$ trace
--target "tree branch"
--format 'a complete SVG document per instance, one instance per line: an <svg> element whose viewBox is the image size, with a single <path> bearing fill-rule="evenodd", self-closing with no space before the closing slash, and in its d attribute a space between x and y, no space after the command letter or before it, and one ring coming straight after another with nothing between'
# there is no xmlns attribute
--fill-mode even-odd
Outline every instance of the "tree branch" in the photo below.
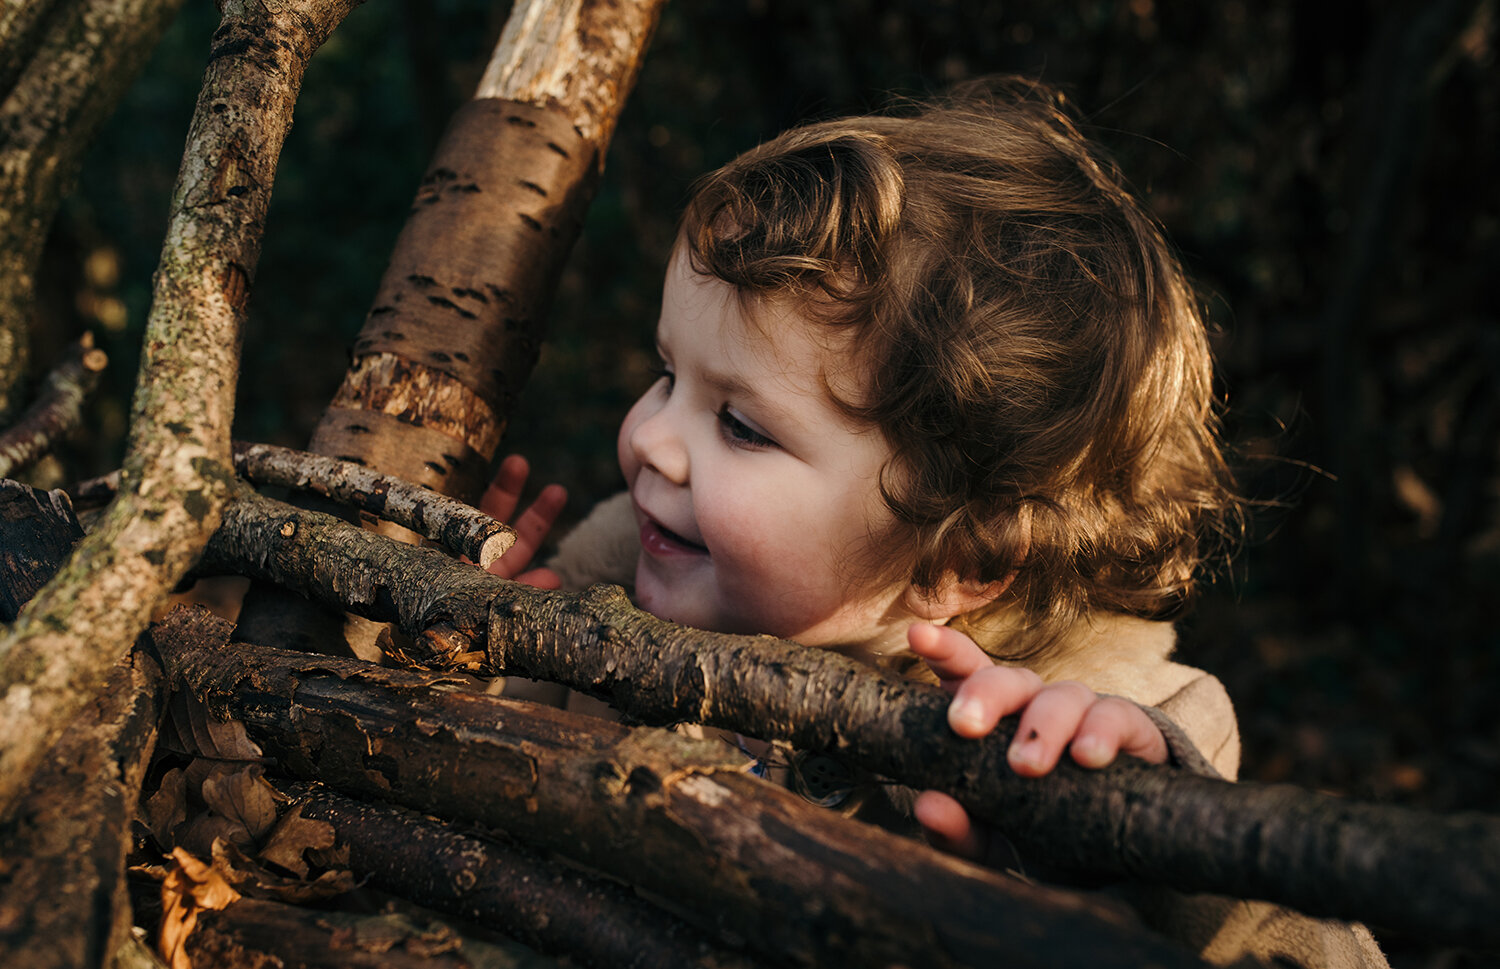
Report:
<svg viewBox="0 0 1500 969"><path fill-rule="evenodd" d="M397 477L381 474L357 464L271 445L235 443L234 450L235 469L245 477L258 484L308 490L387 521L391 521L441 545L454 556L465 556L484 569L513 545L517 537L512 529L469 505Z"/></svg>
<svg viewBox="0 0 1500 969"><path fill-rule="evenodd" d="M581 0L523 0L514 7L475 93L475 98L496 98L524 104L559 106L583 138L599 147L598 162L602 167L603 148L608 145L621 108L641 67L641 54L647 47L659 17L662 0L646 0L624 17L606 5L588 4Z"/></svg>
<svg viewBox="0 0 1500 969"><path fill-rule="evenodd" d="M701 934L621 885L547 859L518 845L460 834L450 826L401 809L355 801L319 787L302 785L280 789L301 798L302 817L332 824L341 843L349 848L348 868L373 887L498 930L544 953L565 954L577 964L643 969L750 969L755 963L711 945Z"/></svg>
<svg viewBox="0 0 1500 969"><path fill-rule="evenodd" d="M50 752L11 823L0 825L0 858L6 859L0 882L0 965L38 968L100 966L129 939L131 916L125 881L125 860L141 786L155 742L157 721L163 699L161 671L153 660L137 650L114 668L102 697L72 720L63 738Z"/></svg>
<svg viewBox="0 0 1500 969"><path fill-rule="evenodd" d="M1016 726L1013 717L981 741L959 740L946 725L947 694L832 654L776 639L707 633L664 622L633 608L617 587L598 586L581 595L541 591L499 579L427 549L404 548L330 518L252 497L233 502L205 555L206 564L279 584L379 620L398 620L428 663L489 674L515 673L561 683L610 700L619 710L649 723L700 722L839 756L913 787L943 789L1003 830L1037 858L1063 868L1120 874L1194 890L1273 901L1316 915L1361 920L1459 944L1500 945L1500 926L1491 915L1500 897L1500 819L1477 815L1441 816L1393 807L1355 804L1287 786L1238 785L1127 760L1105 771L1087 771L1065 762L1044 779L1018 778L1004 755ZM1396 887L1421 882L1422 893L1405 893Z"/></svg>
<svg viewBox="0 0 1500 969"><path fill-rule="evenodd" d="M301 969L542 969L565 969L561 964L513 943L475 939L444 923L425 918L419 922L402 913L365 914L317 909L249 897L239 899L221 909L200 909L173 965L234 969L266 969L273 966ZM137 902L143 909L157 901L137 886Z"/></svg>
<svg viewBox="0 0 1500 969"><path fill-rule="evenodd" d="M632 728L554 709L473 692L444 676L376 667L361 661L257 647L225 649L230 626L206 613L182 611L152 631L174 684L202 699L218 715L238 719L283 769L356 797L384 799L452 819L476 821L588 865L666 899L707 933L728 932L770 958L800 966L991 965L1194 966L1198 959L1148 933L1107 905L1003 876L810 804L790 792L742 773L745 759L730 747L651 728Z"/></svg>
<svg viewBox="0 0 1500 969"><path fill-rule="evenodd" d="M464 500L477 500L512 404L537 361L552 293L582 223L613 128L635 78L664 0L591 3L524 0L512 7L495 58L523 62L482 83L474 99L458 111L435 154L353 349L354 362L315 432L309 450L361 462Z"/></svg>
<svg viewBox="0 0 1500 969"><path fill-rule="evenodd" d="M143 629L158 601L185 573L216 526L231 480L229 438L242 323L276 165L307 60L357 0L265 4L247 0L225 0L223 25L216 31L177 183L142 354L122 491L64 569L32 600L0 645L0 818L9 813L37 762L75 712L101 688L108 671Z"/></svg>
<svg viewBox="0 0 1500 969"><path fill-rule="evenodd" d="M0 17L0 160L0 423L5 422L19 405L29 359L28 326L32 313L35 280L44 242L60 202L98 125L107 117L180 6L182 0L81 0L61 5L52 0L6 3Z"/></svg>
<svg viewBox="0 0 1500 969"><path fill-rule="evenodd" d="M47 453L57 440L81 423L83 402L95 388L108 361L107 354L93 346L92 335L87 334L75 345L73 353L49 374L40 394L14 425L0 434L0 478L11 477Z"/></svg>

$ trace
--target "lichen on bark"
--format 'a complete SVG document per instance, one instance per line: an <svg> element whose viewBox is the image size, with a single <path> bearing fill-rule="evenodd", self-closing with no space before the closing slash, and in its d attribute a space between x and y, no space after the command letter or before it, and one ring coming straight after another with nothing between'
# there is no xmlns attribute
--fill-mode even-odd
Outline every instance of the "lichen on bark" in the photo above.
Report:
<svg viewBox="0 0 1500 969"><path fill-rule="evenodd" d="M152 610L195 560L217 523L231 483L229 434L245 305L259 249L274 172L307 60L358 0L226 3L187 140L147 325L120 493L66 567L32 600L0 642L0 817L10 812L37 762L75 711L97 693L108 671L144 628Z"/></svg>

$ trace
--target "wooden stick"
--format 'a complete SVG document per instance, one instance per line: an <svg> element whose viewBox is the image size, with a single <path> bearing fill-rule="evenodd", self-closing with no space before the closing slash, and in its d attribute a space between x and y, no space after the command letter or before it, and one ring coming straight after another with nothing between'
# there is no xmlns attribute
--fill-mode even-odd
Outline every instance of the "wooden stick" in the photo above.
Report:
<svg viewBox="0 0 1500 969"><path fill-rule="evenodd" d="M218 910L201 910L182 945L183 964L204 969L266 969L273 966L289 969L553 969L564 969L563 964L506 940L477 938L443 922L398 912L375 914L324 910L247 897ZM137 905L148 912L155 902L144 884L132 885Z"/></svg>
<svg viewBox="0 0 1500 969"><path fill-rule="evenodd" d="M1075 895L1009 878L814 806L788 791L747 775L743 756L728 746L650 728L634 728L460 688L444 677L262 647L226 649L229 625L201 610L183 611L152 631L175 684L201 698L218 714L243 720L252 737L287 770L359 798L381 798L448 818L480 822L604 872L666 899L707 933L725 932L772 959L803 966L1054 966L1202 965L1196 958L1135 926L1116 909Z"/></svg>
<svg viewBox="0 0 1500 969"><path fill-rule="evenodd" d="M271 445L236 443L233 450L236 470L253 482L311 491L409 529L442 546L454 556L466 556L484 569L515 543L515 531L469 505L390 475L380 474L362 465Z"/></svg>
<svg viewBox="0 0 1500 969"><path fill-rule="evenodd" d="M0 826L0 857L5 860L0 880L0 965L44 969L103 965L106 956L120 949L129 937L131 914L125 883L125 862L141 786L154 745L163 696L161 672L154 660L136 650L115 667L99 700L79 713L34 776L13 822Z"/></svg>
<svg viewBox="0 0 1500 969"><path fill-rule="evenodd" d="M32 404L11 427L0 434L0 478L11 477L50 451L57 440L77 426L82 421L82 404L95 388L108 361L107 354L93 346L92 334L86 334L74 346L70 355L49 374L40 393Z"/></svg>
<svg viewBox="0 0 1500 969"><path fill-rule="evenodd" d="M309 450L366 464L455 497L477 501L512 404L537 361L553 290L591 200L609 138L638 70L664 0L627 0L609 4L523 0L514 6L477 96L456 114L430 165L353 349L352 367L313 436Z"/></svg>
<svg viewBox="0 0 1500 969"><path fill-rule="evenodd" d="M97 695L110 671L147 623L153 608L185 573L216 526L231 484L229 437L244 315L280 150L307 60L357 0L305 0L274 5L225 3L224 23L216 32L176 188L141 359L122 491L70 561L35 598L0 642L0 818L8 815L44 752L56 741L75 712Z"/></svg>
<svg viewBox="0 0 1500 969"><path fill-rule="evenodd" d="M35 283L40 268L44 243L64 194L68 191L94 133L112 111L180 7L182 0L6 0L0 7L0 142L0 427L12 420L24 401L20 395L30 366L29 326L35 311Z"/></svg>
<svg viewBox="0 0 1500 969"><path fill-rule="evenodd" d="M301 798L302 817L331 823L349 852L348 868L373 887L498 930L542 952L563 955L580 964L637 969L751 969L755 962L711 944L703 935L620 884L547 859L507 839L475 837L458 832L454 827L402 809L359 801L311 785L277 786L285 792Z"/></svg>
<svg viewBox="0 0 1500 969"><path fill-rule="evenodd" d="M1500 901L1500 819L1483 815L1446 816L1382 805L1360 805L1288 786L1226 783L1128 759L1099 772L1065 762L1043 779L1018 778L1005 760L1015 717L981 740L959 740L946 725L947 695L936 687L906 681L843 657L771 638L709 633L668 624L634 608L617 587L599 586L581 595L542 591L502 580L423 549L398 550L379 537L255 497L233 503L204 557L213 565L272 581L380 619L399 619L426 662L488 674L514 673L551 680L606 698L624 713L650 723L703 722L753 736L787 740L804 749L833 751L853 763L913 787L943 789L1007 833L1034 857L1066 869L1113 873L1195 890L1283 903L1309 914L1359 920L1465 945L1500 946L1500 925L1491 914ZM1399 886L1419 883L1424 890L1407 894Z"/></svg>

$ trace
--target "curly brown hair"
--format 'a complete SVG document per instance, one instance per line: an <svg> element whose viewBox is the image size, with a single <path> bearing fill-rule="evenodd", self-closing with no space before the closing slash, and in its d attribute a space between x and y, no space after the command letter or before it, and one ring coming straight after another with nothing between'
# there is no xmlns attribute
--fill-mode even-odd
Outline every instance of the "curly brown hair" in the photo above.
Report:
<svg viewBox="0 0 1500 969"><path fill-rule="evenodd" d="M1207 334L1194 296L1159 226L1129 193L1115 164L1082 134L1061 93L1037 82L1006 77L928 103L902 102L883 114L811 124L782 134L699 181L684 215L682 233L694 269L734 285L744 301L791 300L803 316L849 331L868 378L862 399L838 401L851 418L881 427L895 455L882 474L881 493L904 531L887 546L911 549L896 565L921 590L935 590L946 575L983 583L1015 577L1009 591L991 610L1022 606L1026 626L1002 658L1023 659L1047 648L1077 617L1103 611L1171 619L1186 603L1210 543L1237 530L1241 511L1219 441Z"/></svg>

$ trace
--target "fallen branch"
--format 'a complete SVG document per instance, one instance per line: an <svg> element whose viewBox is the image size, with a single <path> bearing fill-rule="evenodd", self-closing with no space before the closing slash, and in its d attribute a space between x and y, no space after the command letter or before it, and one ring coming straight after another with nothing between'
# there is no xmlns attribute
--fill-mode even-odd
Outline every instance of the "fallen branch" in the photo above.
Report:
<svg viewBox="0 0 1500 969"><path fill-rule="evenodd" d="M161 672L153 660L137 650L114 668L101 698L70 721L61 741L51 749L22 797L13 819L0 830L0 965L40 969L102 965L128 942L132 918L125 883L125 858L141 786L155 741L157 717L163 701Z"/></svg>
<svg viewBox="0 0 1500 969"><path fill-rule="evenodd" d="M958 740L946 726L947 695L833 654L774 639L708 633L668 624L634 608L618 588L599 586L581 595L542 591L503 581L430 550L404 547L331 519L252 496L232 503L204 558L218 568L282 584L332 605L403 625L427 663L489 674L515 673L561 683L610 700L619 710L648 723L702 722L758 737L782 739L808 750L825 750L909 786L946 790L1043 861L1063 868L1125 875L1176 887L1283 903L1309 914L1365 921L1430 938L1471 945L1500 945L1500 926L1491 915L1500 898L1500 819L1479 815L1442 816L1389 806L1361 805L1283 785L1232 784L1126 760L1105 771L1087 771L1065 762L1042 780L1018 778L1005 760L1015 718L981 741ZM1422 883L1419 894L1397 889Z"/></svg>
<svg viewBox="0 0 1500 969"><path fill-rule="evenodd" d="M703 931L728 933L771 958L801 966L921 964L926 966L997 965L1189 966L1200 963L1099 902L999 875L870 826L845 820L780 788L742 773L744 758L728 746L651 728L633 728L473 691L441 675L379 667L353 660L256 647L225 649L230 626L203 611L181 611L152 631L174 684L193 693L220 715L243 721L251 736L287 770L358 798L380 798L452 819L477 821L668 898Z"/></svg>
<svg viewBox="0 0 1500 969"><path fill-rule="evenodd" d="M229 432L237 375L241 329L276 166L307 60L357 0L307 0L273 5L228 2L211 50L176 187L145 336L121 492L69 562L34 598L0 642L0 819L8 814L43 753L56 741L72 716L100 691L110 670L148 622L152 609L186 572L216 525L231 483Z"/></svg>
<svg viewBox="0 0 1500 969"><path fill-rule="evenodd" d="M50 373L36 399L14 425L0 434L0 478L11 477L47 453L57 440L81 423L83 402L95 388L108 361L107 354L93 346L92 336L87 334L74 345L72 354Z"/></svg>
<svg viewBox="0 0 1500 969"><path fill-rule="evenodd" d="M186 965L216 969L264 969L269 966L308 969L563 969L558 962L531 952L516 944L475 939L430 918L419 921L397 911L374 915L316 909L253 898L239 898L221 909L201 909L179 949ZM133 886L137 906L146 912L161 907L152 896L155 883L139 883Z"/></svg>
<svg viewBox="0 0 1500 969"><path fill-rule="evenodd" d="M234 448L235 468L252 482L310 491L404 527L442 546L454 556L466 556L484 569L513 545L516 537L512 529L467 504L394 476L381 474L359 464L271 445L237 443Z"/></svg>
<svg viewBox="0 0 1500 969"><path fill-rule="evenodd" d="M181 0L7 0L0 8L0 187L0 425L9 422L24 402L21 395L30 356L28 327L35 311L35 289L44 243L59 206L97 127L107 118L181 5Z"/></svg>
<svg viewBox="0 0 1500 969"><path fill-rule="evenodd" d="M0 479L0 622L13 622L23 605L52 578L69 556L75 544L84 534L65 493L59 490L45 492L14 481Z"/></svg>
<svg viewBox="0 0 1500 969"><path fill-rule="evenodd" d="M340 843L349 849L348 867L370 886L498 930L542 952L565 955L578 964L626 969L751 969L751 960L710 945L704 936L621 885L548 860L516 844L462 834L453 827L398 808L357 801L315 786L281 786L284 791L301 798L302 817L332 823Z"/></svg>

